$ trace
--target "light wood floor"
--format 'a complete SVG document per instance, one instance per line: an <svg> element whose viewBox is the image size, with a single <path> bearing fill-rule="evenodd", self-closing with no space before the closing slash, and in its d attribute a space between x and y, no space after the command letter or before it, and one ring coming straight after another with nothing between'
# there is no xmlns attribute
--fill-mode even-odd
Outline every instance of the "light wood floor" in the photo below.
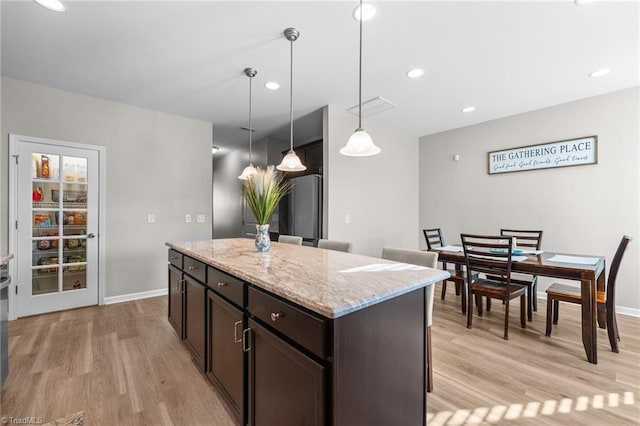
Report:
<svg viewBox="0 0 640 426"><path fill-rule="evenodd" d="M166 296L113 305L87 308L26 318L10 322L10 373L2 392L0 414L14 418L41 417L46 422L84 412L85 425L234 425L233 420L216 391L192 362L190 355L166 320ZM459 300L450 288L445 301L436 299L433 332L435 391L427 396L427 418L430 426L476 424L529 425L640 425L640 319L618 315L621 337L621 354L611 353L604 329L598 332L599 364L587 364L580 340L579 308L568 304L561 304L560 321L551 339L544 336L544 302L527 330L519 329L518 307L513 307L509 342L502 339L503 307L494 301L492 312L482 318L474 317L474 329L466 330L465 319L459 312Z"/></svg>
<svg viewBox="0 0 640 426"><path fill-rule="evenodd" d="M509 341L502 340L504 311L499 301L493 301L492 311L481 318L474 314L472 330L466 329L466 317L460 313L460 298L455 296L453 285L449 285L445 301L440 300L440 285L437 285L432 331L434 364L434 392L427 396L427 419L429 426L476 424L530 425L640 425L640 318L617 315L621 337L619 354L611 352L606 331L598 329L598 365L587 363L581 340L579 305L560 303L559 324L553 328L552 337L544 337L546 301L540 299L533 323L528 323L526 331L520 328L518 302L511 305Z"/></svg>
<svg viewBox="0 0 640 426"><path fill-rule="evenodd" d="M192 362L191 357L167 321L166 296L106 306L85 308L21 319L9 323L10 374L2 390L1 415L17 418L40 417L47 422L84 411L85 425L212 425L219 426L234 425L232 418L215 390Z"/></svg>

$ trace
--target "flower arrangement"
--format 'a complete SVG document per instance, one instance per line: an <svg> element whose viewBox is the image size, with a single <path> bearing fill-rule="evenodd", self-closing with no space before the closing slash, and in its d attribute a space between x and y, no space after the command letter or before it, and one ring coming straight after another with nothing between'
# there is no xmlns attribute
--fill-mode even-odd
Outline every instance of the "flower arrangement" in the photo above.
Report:
<svg viewBox="0 0 640 426"><path fill-rule="evenodd" d="M274 165L270 165L265 169L257 168L257 172L251 175L244 183L244 187L246 200L254 215L259 225L267 225L270 217L282 199L292 189L292 184L288 181L283 181L283 176L276 171Z"/></svg>

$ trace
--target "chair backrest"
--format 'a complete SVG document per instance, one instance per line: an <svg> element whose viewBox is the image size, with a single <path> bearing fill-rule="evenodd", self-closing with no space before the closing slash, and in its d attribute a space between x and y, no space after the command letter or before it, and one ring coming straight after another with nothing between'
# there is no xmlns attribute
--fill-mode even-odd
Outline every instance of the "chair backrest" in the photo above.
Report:
<svg viewBox="0 0 640 426"><path fill-rule="evenodd" d="M302 245L302 241L303 241L302 237L298 236L284 235L279 235L278 240L278 242L296 245Z"/></svg>
<svg viewBox="0 0 640 426"><path fill-rule="evenodd" d="M382 258L388 260L423 266L431 268L436 268L437 266L438 253L410 249L390 248L384 247L382 253ZM435 285L426 286L425 303L427 322L427 326L431 326L432 323L434 295Z"/></svg>
<svg viewBox="0 0 640 426"><path fill-rule="evenodd" d="M538 250L541 250L541 245L543 230L525 230L505 229L501 229L499 233L503 236L507 236L516 237L516 247L527 248Z"/></svg>
<svg viewBox="0 0 640 426"><path fill-rule="evenodd" d="M613 259L610 267L607 286L606 293L606 304L607 309L612 309L615 305L615 285L617 276L621 261L628 245L631 240L631 237L625 235L620 242Z"/></svg>
<svg viewBox="0 0 640 426"><path fill-rule="evenodd" d="M494 236L467 234L461 234L461 238L468 272L467 279L471 279L473 271L493 276L500 276L502 281L506 283L507 287L506 291L509 291L508 287L511 281L512 249L512 238L501 235L499 236Z"/></svg>
<svg viewBox="0 0 640 426"><path fill-rule="evenodd" d="M330 250L346 252L351 252L352 247L352 243L350 242L339 241L333 240L319 239L318 241L317 248L329 249Z"/></svg>
<svg viewBox="0 0 640 426"><path fill-rule="evenodd" d="M423 229L423 233L425 238L428 250L431 250L432 248L441 247L446 245L442 233L441 228L433 228L431 229Z"/></svg>

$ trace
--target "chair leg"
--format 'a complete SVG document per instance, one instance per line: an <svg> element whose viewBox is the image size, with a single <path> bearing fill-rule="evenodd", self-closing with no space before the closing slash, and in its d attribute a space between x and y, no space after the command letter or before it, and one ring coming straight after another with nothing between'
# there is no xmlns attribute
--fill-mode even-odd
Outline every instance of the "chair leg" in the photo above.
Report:
<svg viewBox="0 0 640 426"><path fill-rule="evenodd" d="M467 307L467 328L471 329L472 327L473 304L473 293L470 288L469 290L468 288L467 302L468 300Z"/></svg>
<svg viewBox="0 0 640 426"><path fill-rule="evenodd" d="M534 299L533 290L533 285L531 285L527 287L527 301L526 312L528 321L532 322L533 318L532 316Z"/></svg>
<svg viewBox="0 0 640 426"><path fill-rule="evenodd" d="M525 311L527 308L527 303L526 296L523 294L520 298L520 311L521 327L526 329L526 318Z"/></svg>
<svg viewBox="0 0 640 426"><path fill-rule="evenodd" d="M509 300L508 297L505 301L505 312L504 331L504 337L503 335L504 340L509 340L508 334L509 314Z"/></svg>
<svg viewBox="0 0 640 426"><path fill-rule="evenodd" d="M486 311L489 312L490 312L491 308L491 299L492 298L488 297L486 299Z"/></svg>
<svg viewBox="0 0 640 426"><path fill-rule="evenodd" d="M547 302L546 323L546 328L545 335L549 337L551 336L552 326L553 304L553 300L551 296L547 294Z"/></svg>
<svg viewBox="0 0 640 426"><path fill-rule="evenodd" d="M456 296L459 296L460 294L460 286L461 286L459 281L456 281L455 284L455 290Z"/></svg>
<svg viewBox="0 0 640 426"><path fill-rule="evenodd" d="M442 287L441 296L441 300L444 300L445 298L446 293L447 281L445 280L446 281L442 281Z"/></svg>
<svg viewBox="0 0 640 426"><path fill-rule="evenodd" d="M555 299L553 301L553 324L556 325L558 324L559 308L559 300Z"/></svg>
<svg viewBox="0 0 640 426"><path fill-rule="evenodd" d="M534 277L533 279L532 290L533 295L532 296L532 303L533 311L537 312L538 311L537 300L537 277Z"/></svg>
<svg viewBox="0 0 640 426"><path fill-rule="evenodd" d="M476 304L478 311L478 316L482 317L483 315L483 306L482 304L483 300L481 295L476 294Z"/></svg>
<svg viewBox="0 0 640 426"><path fill-rule="evenodd" d="M431 326L428 326L427 329L427 392L432 392L433 388L432 363L432 357L431 334Z"/></svg>
<svg viewBox="0 0 640 426"><path fill-rule="evenodd" d="M466 286L466 283L461 283L461 306L462 314L466 314L467 306Z"/></svg>
<svg viewBox="0 0 640 426"><path fill-rule="evenodd" d="M614 353L619 353L619 348L618 343L619 337L617 327L617 323L615 315L614 309L608 309L606 313L607 330L611 348Z"/></svg>

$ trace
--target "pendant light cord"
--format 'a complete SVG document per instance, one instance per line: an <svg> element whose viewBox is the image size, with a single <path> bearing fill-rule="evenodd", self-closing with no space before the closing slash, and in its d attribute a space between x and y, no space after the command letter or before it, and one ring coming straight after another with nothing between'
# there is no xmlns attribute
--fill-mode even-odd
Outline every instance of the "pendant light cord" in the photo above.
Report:
<svg viewBox="0 0 640 426"><path fill-rule="evenodd" d="M293 151L293 39L290 42L290 150Z"/></svg>
<svg viewBox="0 0 640 426"><path fill-rule="evenodd" d="M253 77L251 76L250 75L249 96L249 135L250 151L249 156L250 162L250 166L252 166L252 134L253 130L252 125L252 81Z"/></svg>
<svg viewBox="0 0 640 426"><path fill-rule="evenodd" d="M363 22L363 15L362 0L360 0L360 8L359 31L359 119L358 130L362 130L361 117L362 95L362 44Z"/></svg>

